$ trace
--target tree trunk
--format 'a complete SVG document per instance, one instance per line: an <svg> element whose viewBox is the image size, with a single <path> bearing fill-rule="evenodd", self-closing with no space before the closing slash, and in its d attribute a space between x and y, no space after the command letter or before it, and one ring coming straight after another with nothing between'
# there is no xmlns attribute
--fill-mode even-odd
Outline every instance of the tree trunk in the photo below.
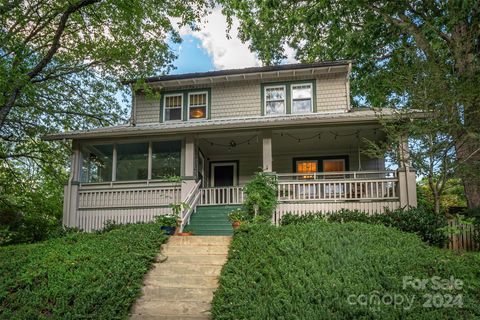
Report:
<svg viewBox="0 0 480 320"><path fill-rule="evenodd" d="M439 215L440 214L441 202L441 198L436 190L434 190L433 193L434 202L434 206L435 214Z"/></svg>
<svg viewBox="0 0 480 320"><path fill-rule="evenodd" d="M6 121L7 117L14 105L16 101L20 91L19 89L14 89L14 91L10 94L6 100L6 102L1 106L0 107L0 130L2 129Z"/></svg>
<svg viewBox="0 0 480 320"><path fill-rule="evenodd" d="M456 151L457 153L457 159L461 165L461 176L464 187L468 207L473 208L480 207L480 142L468 137L465 143L457 145Z"/></svg>

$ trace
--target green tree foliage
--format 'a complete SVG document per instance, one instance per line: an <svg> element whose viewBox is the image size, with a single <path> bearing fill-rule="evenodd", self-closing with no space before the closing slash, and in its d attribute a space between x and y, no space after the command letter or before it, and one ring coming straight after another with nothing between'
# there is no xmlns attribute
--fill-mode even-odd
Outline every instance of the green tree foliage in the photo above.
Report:
<svg viewBox="0 0 480 320"><path fill-rule="evenodd" d="M444 192L440 204L441 209L444 213L449 207L466 207L466 200L464 192L463 187L459 179L451 179L446 182ZM424 178L417 182L417 194L418 202L419 206L420 206L433 211L434 209L434 196L429 185L428 179Z"/></svg>
<svg viewBox="0 0 480 320"><path fill-rule="evenodd" d="M441 128L440 135L447 135L452 139L458 164L458 172L462 178L468 201L470 207L480 206L480 93L480 5L478 1L390 1L386 2L364 1L333 1L221 0L225 14L231 19L234 15L240 19L240 39L250 42L250 46L266 64L279 63L285 56L284 49L287 44L295 50L297 59L304 61L339 59L355 59L355 67L352 74L352 91L355 106L384 107L390 106L399 109L419 109L426 112L428 119L438 119L430 129L437 130L438 120L447 124Z"/></svg>
<svg viewBox="0 0 480 320"><path fill-rule="evenodd" d="M0 2L0 172L1 214L21 209L23 214L32 214L56 216L61 208L59 201L49 197L50 192L60 196L65 182L69 155L69 145L64 142L43 142L40 137L51 132L82 129L122 123L127 120L128 114L122 107L128 100L128 89L121 84L122 80L161 74L171 69L171 63L175 56L169 48L168 42L177 42L181 40L176 29L177 25L194 28L210 7L210 0L181 1L139 0L31 0L8 0ZM32 202L34 198L52 199L50 211L40 203Z"/></svg>

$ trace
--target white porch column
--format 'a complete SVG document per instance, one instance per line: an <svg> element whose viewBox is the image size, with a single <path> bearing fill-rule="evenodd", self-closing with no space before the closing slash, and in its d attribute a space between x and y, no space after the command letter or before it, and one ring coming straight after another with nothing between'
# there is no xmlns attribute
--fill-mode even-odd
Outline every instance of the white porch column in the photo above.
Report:
<svg viewBox="0 0 480 320"><path fill-rule="evenodd" d="M181 194L181 201L185 201L190 191L195 185L195 174L194 170L195 166L195 138L192 134L185 137L184 161L184 171L182 179Z"/></svg>
<svg viewBox="0 0 480 320"><path fill-rule="evenodd" d="M263 131L262 134L262 140L263 164L262 168L264 172L271 172L273 171L272 166L272 133L269 129L268 131Z"/></svg>
<svg viewBox="0 0 480 320"><path fill-rule="evenodd" d="M397 170L399 199L401 207L417 207L416 180L416 174L415 170L411 167L410 156L408 142L408 137L402 136L399 140L399 147L398 151L399 155L399 164L398 162L399 169Z"/></svg>
<svg viewBox="0 0 480 320"><path fill-rule="evenodd" d="M72 150L71 161L70 176L67 184L64 189L63 221L63 225L69 227L77 227L78 194L80 174L80 148L77 142L73 140L72 145Z"/></svg>

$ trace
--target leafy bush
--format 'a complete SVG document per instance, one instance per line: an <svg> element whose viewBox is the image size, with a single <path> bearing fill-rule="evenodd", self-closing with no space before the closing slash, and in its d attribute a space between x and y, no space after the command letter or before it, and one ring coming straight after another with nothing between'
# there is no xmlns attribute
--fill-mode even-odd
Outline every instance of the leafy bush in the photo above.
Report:
<svg viewBox="0 0 480 320"><path fill-rule="evenodd" d="M24 244L0 248L0 319L36 319L41 318L64 319L76 319L80 318L101 319L126 318L131 305L139 295L144 274L148 271L161 245L167 238L158 229L158 224L137 224L123 226L105 233L71 233L64 237L33 244Z"/></svg>
<svg viewBox="0 0 480 320"><path fill-rule="evenodd" d="M155 223L156 223L161 226L171 227L175 227L177 226L177 222L178 216L172 215L160 215L155 217Z"/></svg>
<svg viewBox="0 0 480 320"><path fill-rule="evenodd" d="M271 218L277 203L277 183L276 176L272 174L261 172L257 172L252 180L249 181L245 186L243 190L245 196L244 207L252 218L257 210L259 216L260 215L266 217Z"/></svg>
<svg viewBox="0 0 480 320"><path fill-rule="evenodd" d="M316 221L308 224L290 225L279 228L273 226L248 224L238 229L230 247L228 260L222 271L217 290L212 303L212 314L214 319L471 319L480 318L480 305L477 300L480 295L480 256L473 254L458 255L452 252L428 246L413 235L382 226L359 223L330 223ZM410 287L403 288L403 279L406 275L417 279L431 279L434 275L446 279L453 277L464 282L462 290L434 290L429 287L424 290L416 290ZM407 305L376 304L377 299L367 305L349 303L349 297L370 294L382 297L391 293L415 298L410 309L403 309ZM463 307L427 308L422 305L427 301L425 294L462 294Z"/></svg>
<svg viewBox="0 0 480 320"><path fill-rule="evenodd" d="M316 220L325 220L324 214L320 213L309 212L304 214L300 215L289 213L284 214L281 219L280 221L280 225L283 226L290 225L294 225L308 223L312 222Z"/></svg>
<svg viewBox="0 0 480 320"><path fill-rule="evenodd" d="M61 220L56 217L40 212L2 211L4 212L0 212L0 245L16 244L21 243L32 243L65 235L62 227Z"/></svg>
<svg viewBox="0 0 480 320"><path fill-rule="evenodd" d="M437 215L432 211L421 208L413 208L408 210L387 210L382 214L372 215L371 218L374 223L379 223L387 226L396 228L402 231L414 233L421 237L423 241L427 242L427 243L441 247L445 244L448 239L447 235L440 230L446 226L447 226L447 221L445 215Z"/></svg>
<svg viewBox="0 0 480 320"><path fill-rule="evenodd" d="M396 228L401 231L414 233L421 237L422 240L432 245L442 247L447 240L447 237L441 229L447 225L447 221L444 215L437 215L432 211L421 208L412 208L407 210L402 209L394 210L386 210L385 212L371 215L365 212L354 210L349 210L343 209L337 212L315 213L311 213L301 216L290 214L284 215L281 221L281 225L298 224L310 222L317 220L325 220L329 222L361 222L373 224L381 224L390 227Z"/></svg>
<svg viewBox="0 0 480 320"><path fill-rule="evenodd" d="M38 181L34 179L26 172L20 171L15 173L3 170L0 165L0 245L4 245L22 243L30 243L49 239L63 235L64 231L62 227L63 189L63 183L59 183L58 177L51 174L47 174ZM22 179L22 183L15 183L20 176ZM28 184L28 188L24 187Z"/></svg>
<svg viewBox="0 0 480 320"><path fill-rule="evenodd" d="M327 216L327 220L331 222L361 222L368 223L372 220L371 219L372 216L365 212L356 210L350 210L342 209L342 210L335 212L329 213Z"/></svg>
<svg viewBox="0 0 480 320"><path fill-rule="evenodd" d="M240 208L237 208L229 213L228 216L230 222L242 222L248 220L248 213L244 210Z"/></svg>

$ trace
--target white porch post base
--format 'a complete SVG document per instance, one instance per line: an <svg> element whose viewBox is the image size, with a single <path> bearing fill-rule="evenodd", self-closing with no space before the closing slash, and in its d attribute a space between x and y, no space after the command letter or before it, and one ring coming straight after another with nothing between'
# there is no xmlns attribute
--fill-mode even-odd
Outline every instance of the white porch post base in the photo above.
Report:
<svg viewBox="0 0 480 320"><path fill-rule="evenodd" d="M271 172L273 171L272 166L272 135L271 131L264 131L262 134L262 138L263 164L262 168L264 172Z"/></svg>
<svg viewBox="0 0 480 320"><path fill-rule="evenodd" d="M78 227L77 222L78 200L78 196L79 188L78 184L72 184L70 185L66 185L64 189L64 194L63 217L63 225L67 227Z"/></svg>
<svg viewBox="0 0 480 320"><path fill-rule="evenodd" d="M398 177L399 199L401 208L416 207L417 205L416 182L416 176L415 171L408 167L404 167L398 169L397 173Z"/></svg>

